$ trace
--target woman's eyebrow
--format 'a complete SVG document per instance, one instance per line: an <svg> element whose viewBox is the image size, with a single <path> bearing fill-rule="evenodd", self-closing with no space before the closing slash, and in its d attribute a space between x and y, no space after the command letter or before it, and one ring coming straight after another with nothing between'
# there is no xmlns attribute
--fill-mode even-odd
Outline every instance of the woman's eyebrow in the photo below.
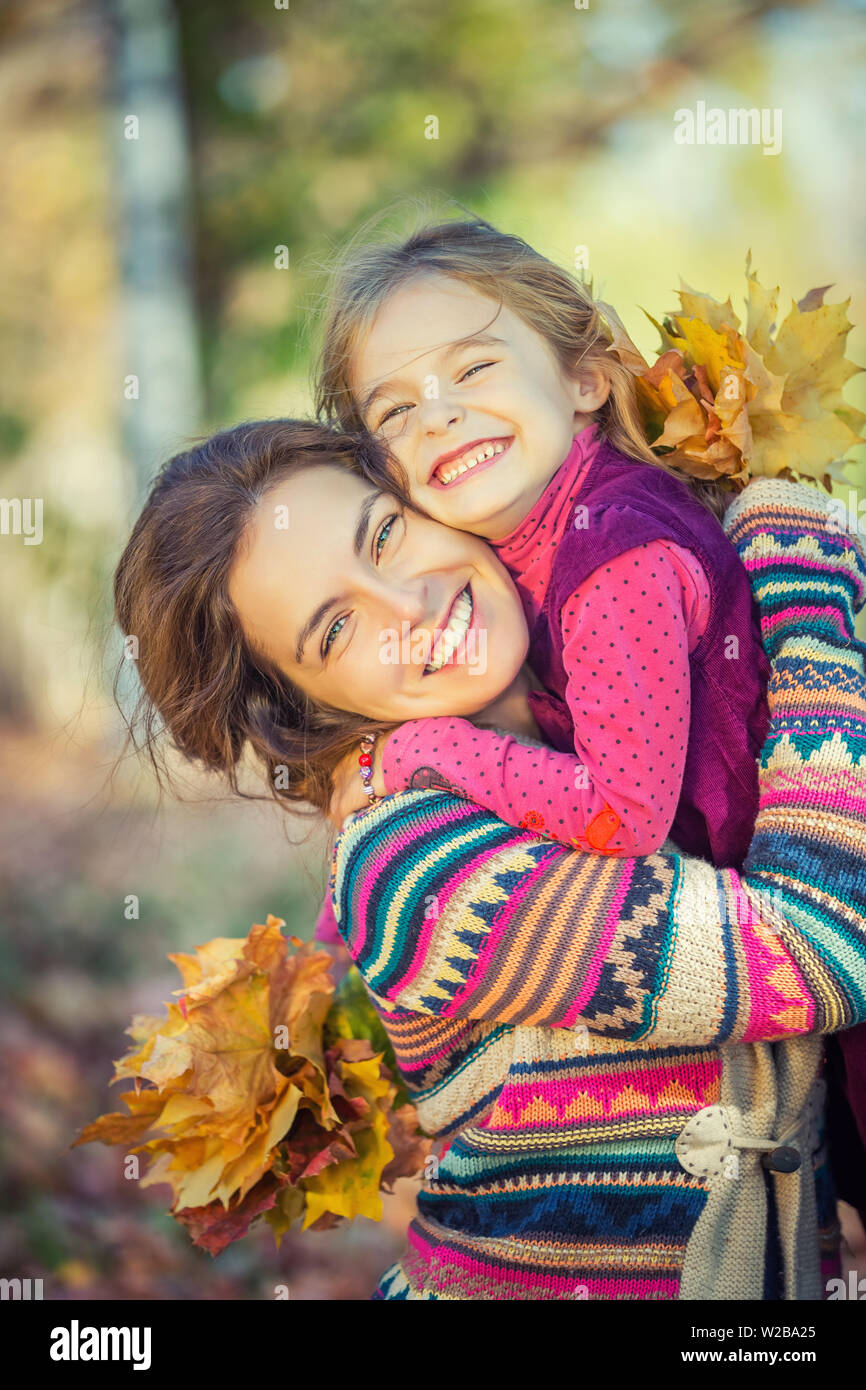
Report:
<svg viewBox="0 0 866 1390"><path fill-rule="evenodd" d="M296 646L295 660L299 666L302 662L306 643L315 632L328 612L343 601L342 595L329 599L320 604L301 629ZM365 546L372 511L382 494L373 488L365 497L360 508L353 538L353 552L357 557Z"/></svg>
<svg viewBox="0 0 866 1390"><path fill-rule="evenodd" d="M505 346L505 340L486 333L478 333L450 343L441 350L442 360L446 360L466 348L475 347ZM380 383L372 388L362 400L359 410L361 417L365 418L373 405L380 396L389 394L402 385L402 378L394 377Z"/></svg>

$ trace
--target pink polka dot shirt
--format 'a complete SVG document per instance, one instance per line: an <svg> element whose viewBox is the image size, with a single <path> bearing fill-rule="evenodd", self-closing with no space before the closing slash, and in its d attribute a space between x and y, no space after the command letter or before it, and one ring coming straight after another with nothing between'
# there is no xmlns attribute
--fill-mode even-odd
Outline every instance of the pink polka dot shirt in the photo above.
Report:
<svg viewBox="0 0 866 1390"><path fill-rule="evenodd" d="M567 704L574 726L574 755L533 746L458 718L432 718L407 722L390 735L384 748L383 773L388 792L425 783L423 769L477 803L509 823L531 827L578 848L622 855L641 855L661 848L676 813L684 770L690 722L690 653L705 629L709 614L709 585L694 553L668 541L652 541L627 551L591 574L575 591L562 609ZM573 521L576 499L600 443L596 425L579 433L568 457L528 516L495 550L516 582L530 626L535 622L546 596L557 544Z"/></svg>

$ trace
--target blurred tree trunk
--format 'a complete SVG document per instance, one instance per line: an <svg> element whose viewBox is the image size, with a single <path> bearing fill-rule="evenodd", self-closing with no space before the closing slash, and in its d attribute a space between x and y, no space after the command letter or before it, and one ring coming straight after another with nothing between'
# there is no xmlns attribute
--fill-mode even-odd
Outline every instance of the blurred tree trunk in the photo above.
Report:
<svg viewBox="0 0 866 1390"><path fill-rule="evenodd" d="M134 470L137 492L142 494L162 460L202 430L202 391L190 240L190 168L185 111L182 98L175 15L170 0L109 0L115 43L113 110L115 162L114 171L121 283L123 359L118 365L118 396L122 403L124 442Z"/></svg>

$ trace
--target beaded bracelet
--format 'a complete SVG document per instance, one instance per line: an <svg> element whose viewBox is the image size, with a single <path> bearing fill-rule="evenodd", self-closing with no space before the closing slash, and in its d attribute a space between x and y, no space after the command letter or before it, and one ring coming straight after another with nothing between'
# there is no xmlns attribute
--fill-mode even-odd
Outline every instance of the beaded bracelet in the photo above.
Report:
<svg viewBox="0 0 866 1390"><path fill-rule="evenodd" d="M362 784L367 795L370 806L377 803L381 800L372 788L373 768L373 751L377 734L368 734L363 737L360 744L361 752L358 760Z"/></svg>

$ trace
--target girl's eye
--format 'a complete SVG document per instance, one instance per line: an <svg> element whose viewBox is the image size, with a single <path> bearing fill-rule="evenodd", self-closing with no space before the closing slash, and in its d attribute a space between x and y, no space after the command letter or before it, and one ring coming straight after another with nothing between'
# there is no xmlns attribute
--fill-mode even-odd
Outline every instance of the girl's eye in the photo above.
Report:
<svg viewBox="0 0 866 1390"><path fill-rule="evenodd" d="M390 422L397 418L403 412L411 408L407 405L402 405L394 407L385 413L379 422L378 428L381 429L385 424Z"/></svg>
<svg viewBox="0 0 866 1390"><path fill-rule="evenodd" d="M493 365L495 364L491 362L483 362L473 366L464 373L460 380L464 380L471 376L478 371Z"/></svg>
<svg viewBox="0 0 866 1390"><path fill-rule="evenodd" d="M342 625L346 623L348 617L341 617L332 624L325 635L322 648L322 656L323 660L327 656L331 646L342 629Z"/></svg>

